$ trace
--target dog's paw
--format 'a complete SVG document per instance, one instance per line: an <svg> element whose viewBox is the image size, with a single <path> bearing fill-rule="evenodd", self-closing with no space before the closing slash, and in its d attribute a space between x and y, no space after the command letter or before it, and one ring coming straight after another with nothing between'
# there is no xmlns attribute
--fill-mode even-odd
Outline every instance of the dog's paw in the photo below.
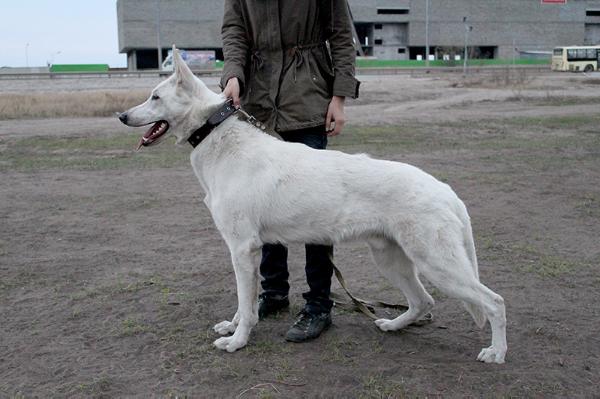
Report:
<svg viewBox="0 0 600 399"><path fill-rule="evenodd" d="M397 329L395 325L392 320L386 319L378 319L373 322L383 331L393 331Z"/></svg>
<svg viewBox="0 0 600 399"><path fill-rule="evenodd" d="M500 364L504 363L505 353L506 353L506 349L503 350L495 348L494 346L490 346L490 347L482 349L477 358L479 361L487 363L495 363Z"/></svg>
<svg viewBox="0 0 600 399"><path fill-rule="evenodd" d="M233 323L229 321L222 321L213 327L214 331L221 335L226 335L234 333L236 329L236 325Z"/></svg>
<svg viewBox="0 0 600 399"><path fill-rule="evenodd" d="M234 338L234 336L229 337L222 337L214 341L214 344L218 349L225 350L228 352L233 352L245 346L247 342Z"/></svg>

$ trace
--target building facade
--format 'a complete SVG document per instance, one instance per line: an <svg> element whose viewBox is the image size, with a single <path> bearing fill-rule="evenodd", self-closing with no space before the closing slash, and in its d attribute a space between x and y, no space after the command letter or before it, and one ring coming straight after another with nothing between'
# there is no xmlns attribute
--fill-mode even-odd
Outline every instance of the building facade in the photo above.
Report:
<svg viewBox="0 0 600 399"><path fill-rule="evenodd" d="M466 41L472 57L483 58L511 58L525 52L549 52L556 46L600 44L600 0L567 0L563 3L549 4L541 0L428 0L348 0L363 55L384 59L414 59L425 56L425 48L428 40L431 54L438 58L461 53ZM128 69L157 69L159 42L164 58L173 43L183 49L215 50L218 59L222 59L220 29L223 12L223 0L117 0L117 8L120 52L128 54Z"/></svg>

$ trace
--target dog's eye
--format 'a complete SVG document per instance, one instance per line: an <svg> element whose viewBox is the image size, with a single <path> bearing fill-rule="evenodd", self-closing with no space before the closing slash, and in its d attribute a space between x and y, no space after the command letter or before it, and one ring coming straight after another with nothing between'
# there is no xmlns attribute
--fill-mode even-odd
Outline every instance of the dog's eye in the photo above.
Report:
<svg viewBox="0 0 600 399"><path fill-rule="evenodd" d="M158 100L160 97L157 95L155 94L151 96L152 100Z"/></svg>

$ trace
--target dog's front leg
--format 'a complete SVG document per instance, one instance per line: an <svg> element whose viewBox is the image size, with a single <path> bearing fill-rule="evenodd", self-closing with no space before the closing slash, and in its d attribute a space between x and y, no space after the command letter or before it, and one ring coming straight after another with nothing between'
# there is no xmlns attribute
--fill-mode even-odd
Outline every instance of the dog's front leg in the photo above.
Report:
<svg viewBox="0 0 600 399"><path fill-rule="evenodd" d="M220 326L228 328L235 331L232 336L219 338L214 343L217 348L231 352L243 347L247 344L249 335L252 328L258 321L257 303L258 293L258 263L254 261L258 254L258 250L248 245L231 247L232 260L236 277L238 300L238 310L232 322L223 322L216 325L215 330Z"/></svg>
<svg viewBox="0 0 600 399"><path fill-rule="evenodd" d="M213 326L214 331L221 335L228 335L234 333L239 323L240 317L239 307L231 321L226 320L216 324ZM258 277L256 280L256 291L255 296L257 297L260 290L260 280ZM258 314L258 303L255 299L253 302L253 313Z"/></svg>
<svg viewBox="0 0 600 399"><path fill-rule="evenodd" d="M216 324L213 326L214 331L221 335L228 335L234 333L239 323L239 308L231 321L226 320Z"/></svg>

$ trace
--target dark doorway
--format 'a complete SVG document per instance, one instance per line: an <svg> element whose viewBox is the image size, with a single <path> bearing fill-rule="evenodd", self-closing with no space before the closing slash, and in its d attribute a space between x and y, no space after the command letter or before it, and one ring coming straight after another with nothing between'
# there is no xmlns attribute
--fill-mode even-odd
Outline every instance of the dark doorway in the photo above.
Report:
<svg viewBox="0 0 600 399"><path fill-rule="evenodd" d="M138 70L151 69L158 69L158 58L157 49L145 49L141 50L136 50L136 62Z"/></svg>

